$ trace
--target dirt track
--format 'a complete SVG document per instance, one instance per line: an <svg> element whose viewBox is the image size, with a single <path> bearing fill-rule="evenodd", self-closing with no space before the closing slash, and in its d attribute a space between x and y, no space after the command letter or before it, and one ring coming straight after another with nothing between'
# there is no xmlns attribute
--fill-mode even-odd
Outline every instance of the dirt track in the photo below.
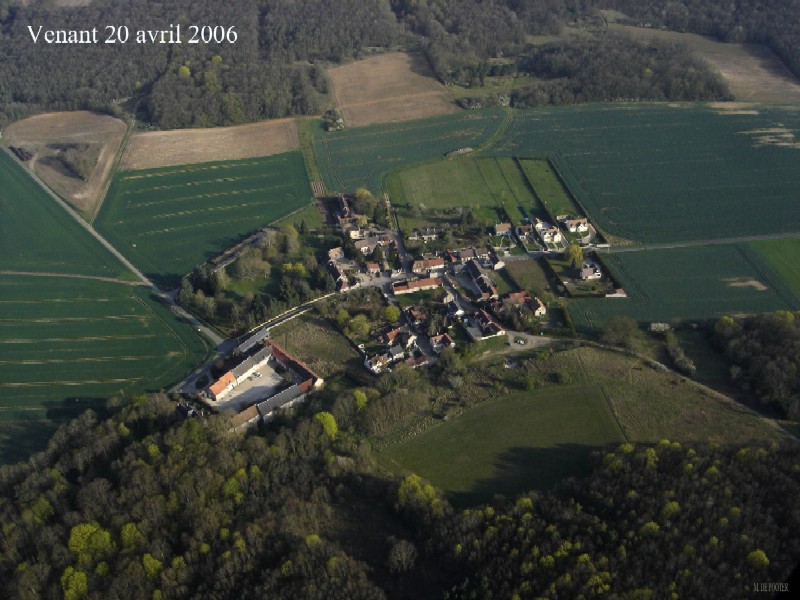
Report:
<svg viewBox="0 0 800 600"><path fill-rule="evenodd" d="M85 279L135 286L146 285L142 281L128 281L117 278L85 275L48 272L36 272L5 270L0 270L0 276L5 275L17 275L22 276L45 277Z"/></svg>

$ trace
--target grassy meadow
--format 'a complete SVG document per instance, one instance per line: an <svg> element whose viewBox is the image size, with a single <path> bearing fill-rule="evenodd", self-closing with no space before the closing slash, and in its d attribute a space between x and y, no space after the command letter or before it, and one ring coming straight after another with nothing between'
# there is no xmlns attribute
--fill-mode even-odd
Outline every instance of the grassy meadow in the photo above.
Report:
<svg viewBox="0 0 800 600"><path fill-rule="evenodd" d="M555 216L566 214L576 216L582 216L583 211L577 206L557 175L546 160L535 160L527 159L518 161L519 165L536 194L537 198L541 201L550 217L551 222L555 222Z"/></svg>
<svg viewBox="0 0 800 600"><path fill-rule="evenodd" d="M442 211L470 207L477 221L489 227L508 218L515 226L533 215L541 216L542 212L517 162L511 159L461 157L430 162L393 172L386 180L386 186L403 229L409 231L416 227L440 224L444 221L455 221L461 217L454 213L449 214Z"/></svg>
<svg viewBox="0 0 800 600"><path fill-rule="evenodd" d="M519 260L506 262L505 270L514 280L517 286L527 291L532 295L542 297L547 296L552 298L551 287L545 270L539 260Z"/></svg>
<svg viewBox="0 0 800 600"><path fill-rule="evenodd" d="M358 366L363 364L359 354L345 337L329 322L314 312L309 312L283 324L269 329L272 339L305 362L321 376L325 378L344 370L346 366Z"/></svg>
<svg viewBox="0 0 800 600"><path fill-rule="evenodd" d="M503 372L509 392L468 408L461 413L384 447L378 459L386 468L400 475L410 471L422 476L447 493L457 505L469 505L490 500L495 493L512 495L531 489L547 489L564 477L586 474L590 451L623 441L654 442L664 439L681 442L726 442L778 440L782 434L778 429L744 408L674 374L653 369L638 358L595 348L580 348L531 359ZM516 377L530 368L551 383L529 392L520 391ZM491 358L481 363L482 371L491 371ZM718 369L715 362L708 370Z"/></svg>
<svg viewBox="0 0 800 600"><path fill-rule="evenodd" d="M249 232L269 224L309 204L312 196L302 157L298 151L269 157L125 172L116 175L96 223L99 230L138 267L162 287L176 287L182 275L234 243Z"/></svg>
<svg viewBox="0 0 800 600"><path fill-rule="evenodd" d="M551 388L528 393L516 393L483 403L413 438L387 449L380 457L381 462L395 470L416 472L447 492L456 504L467 505L490 500L495 493L511 495L530 489L547 489L564 477L588 473L590 450L625 440L598 386L577 385Z"/></svg>
<svg viewBox="0 0 800 600"><path fill-rule="evenodd" d="M760 257L784 280L796 297L800 298L800 261L800 238L753 242L751 246Z"/></svg>

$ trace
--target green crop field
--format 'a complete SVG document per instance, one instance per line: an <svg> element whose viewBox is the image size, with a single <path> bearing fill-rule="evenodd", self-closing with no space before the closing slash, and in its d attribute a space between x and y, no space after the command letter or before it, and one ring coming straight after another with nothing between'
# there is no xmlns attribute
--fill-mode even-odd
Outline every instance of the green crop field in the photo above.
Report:
<svg viewBox="0 0 800 600"><path fill-rule="evenodd" d="M800 111L761 107L746 114L720 111L705 105L628 104L624 105L592 105L516 111L512 123L487 153L508 156L550 158L572 193L601 229L617 237L643 242L735 237L797 230L800 214L797 191L800 180L800 157L793 132L800 130Z"/></svg>
<svg viewBox="0 0 800 600"><path fill-rule="evenodd" d="M602 230L616 237L644 242L723 238L797 230L800 214L797 191L800 180L800 158L793 132L800 130L800 112L765 106L750 114L719 111L707 105L639 104L568 106L505 112L496 110L476 111L419 121L347 130L330 134L318 132L313 145L328 188L344 191L365 185L377 190L387 171L444 156L448 151L467 146L477 148L486 143L481 155L551 159L573 196Z"/></svg>
<svg viewBox="0 0 800 600"><path fill-rule="evenodd" d="M599 387L594 385L573 385L546 389L535 392L510 394L500 399L483 403L440 425L406 441L390 447L381 454L380 461L393 470L415 472L447 492L457 504L467 505L490 500L495 493L511 495L531 489L546 489L564 477L587 473L589 453L592 449L625 440Z"/></svg>
<svg viewBox="0 0 800 600"><path fill-rule="evenodd" d="M12 435L23 424L32 430L49 431L48 419L73 415L93 401L145 391L157 391L177 382L206 357L208 349L200 338L165 307L149 297L150 292L144 287L75 278L18 276L0 276L0 415L0 459L18 458L14 447L19 438Z"/></svg>
<svg viewBox="0 0 800 600"><path fill-rule="evenodd" d="M747 244L707 246L619 253L601 256L603 262L626 291L628 298L612 298L580 300L570 303L569 309L577 328L598 327L613 316L626 315L636 318L643 324L655 321L667 322L672 319L699 320L714 318L727 314L739 314L800 308L797 298L779 276Z"/></svg>
<svg viewBox="0 0 800 600"><path fill-rule="evenodd" d="M97 241L89 235L4 152L0 150L0 270L67 273L86 275L134 279L133 275Z"/></svg>
<svg viewBox="0 0 800 600"><path fill-rule="evenodd" d="M350 193L359 187L366 187L375 192L381 190L383 177L390 171L402 167L443 157L447 153L464 148L476 149L506 124L506 114L498 110L464 112L409 122L378 125L329 133L324 132L319 128L314 139L314 152L327 189Z"/></svg>
<svg viewBox="0 0 800 600"><path fill-rule="evenodd" d="M248 232L267 225L305 206L311 201L312 195L302 157L298 151L276 156L117 173L96 223L99 230L138 267L162 287L176 287L181 276L234 243Z"/></svg>
<svg viewBox="0 0 800 600"><path fill-rule="evenodd" d="M407 230L426 225L435 225L448 217L439 214L431 215L433 211L470 207L477 221L489 226L505 220L504 211L515 226L531 215L541 215L541 210L517 162L511 159L461 157L430 162L396 171L387 177L386 186L403 228Z"/></svg>
<svg viewBox="0 0 800 600"><path fill-rule="evenodd" d="M755 242L751 244L753 248L787 284L798 298L800 298L800 239L785 239L783 240L765 241Z"/></svg>

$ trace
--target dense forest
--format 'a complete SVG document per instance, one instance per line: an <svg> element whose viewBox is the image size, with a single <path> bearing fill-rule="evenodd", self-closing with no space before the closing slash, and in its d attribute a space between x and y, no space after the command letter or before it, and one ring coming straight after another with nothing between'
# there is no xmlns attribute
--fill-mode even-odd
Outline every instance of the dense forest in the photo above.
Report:
<svg viewBox="0 0 800 600"><path fill-rule="evenodd" d="M738 319L724 317L717 322L714 329L715 339L731 363L731 379L745 390L751 392L766 405L776 407L791 418L800 418L800 322L794 313L779 310L779 312Z"/></svg>
<svg viewBox="0 0 800 600"><path fill-rule="evenodd" d="M326 392L312 400L300 415L283 417L261 433L230 433L227 417L177 418L175 403L162 396L142 396L126 402L110 401L102 418L90 411L60 428L45 450L24 463L0 468L0 517L3 523L0 580L4 597L81 599L222 598L570 598L603 596L617 598L749 598L753 582L786 581L800 555L800 505L785 500L800 495L800 455L796 446L688 447L664 441L654 446L623 445L596 455L593 474L546 493L535 492L458 512L420 477L390 478L377 469L370 446L354 427L327 410L333 403L368 404L414 391L414 373L402 369L381 379L380 393Z"/></svg>
<svg viewBox="0 0 800 600"><path fill-rule="evenodd" d="M480 88L486 75L522 73L545 79L540 85L526 87L504 102L518 106L618 99L683 100L726 98L726 91L705 65L693 61L685 49L654 41L647 45L619 36L604 35L598 8L617 8L631 15L634 22L710 34L727 41L766 42L796 73L800 73L800 7L797 0L741 0L732 11L729 3L719 0L632 2L625 0L305 0L236 0L227 4L208 0L167 0L157 3L141 0L120 3L97 0L84 8L53 8L49 0L34 1L23 7L17 0L0 0L0 125L33 113L56 109L90 109L121 115L134 109L140 118L162 128L226 125L288 115L319 113L331 106L323 63L336 63L378 49L397 47L423 50L440 81ZM77 45L34 44L27 26L69 30L98 28L101 39L108 35L105 25L128 26L133 37L138 30L160 30L179 23L184 27L182 45L145 43ZM189 24L234 27L236 43L186 44ZM566 24L589 28L598 34L594 41L558 41L540 48L529 44L530 34L558 34ZM486 103L472 99L466 106Z"/></svg>
<svg viewBox="0 0 800 600"><path fill-rule="evenodd" d="M309 0L299 3L288 0L238 0L220 3L213 0L167 0L158 3L142 0L123 2L94 2L88 6L66 10L50 8L45 0L24 8L11 0L0 1L0 124L36 111L51 109L92 109L116 114L127 99L141 100L139 113L163 128L233 124L265 118L320 112L320 95L328 92L324 70L312 63L317 60L336 61L356 55L363 47L392 45L399 28L385 0ZM72 30L98 28L101 43L94 45L48 45L41 41L34 45L27 26ZM188 44L188 26L193 24L236 28L237 42ZM172 24L182 24L183 44L133 44L135 30L164 30ZM105 44L105 25L128 26L132 37L128 43Z"/></svg>

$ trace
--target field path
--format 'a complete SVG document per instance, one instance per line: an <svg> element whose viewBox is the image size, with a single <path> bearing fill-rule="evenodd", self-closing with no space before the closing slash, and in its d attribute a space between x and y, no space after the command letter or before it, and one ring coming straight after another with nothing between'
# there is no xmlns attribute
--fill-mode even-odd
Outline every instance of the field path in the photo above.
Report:
<svg viewBox="0 0 800 600"><path fill-rule="evenodd" d="M70 206L58 196L34 173L26 169L30 177L60 206L83 228L100 243L139 279L139 283L149 287L153 293L169 306L176 313L191 325L198 333L202 332L217 345L221 344L224 340L219 334L199 321L176 303L172 296L163 292L100 234L93 226L86 221ZM18 164L24 167L16 156L7 147L1 149Z"/></svg>
<svg viewBox="0 0 800 600"><path fill-rule="evenodd" d="M503 119L499 124L496 130L476 149L474 153L482 152L492 147L505 133L510 127L514 119L513 109L507 108L504 111L504 115Z"/></svg>
<svg viewBox="0 0 800 600"><path fill-rule="evenodd" d="M34 277L47 277L70 278L93 280L120 284L132 286L146 285L142 281L128 281L117 278L97 276L83 275L67 273L43 272L16 271L12 270L0 270L0 276L5 275L31 276Z"/></svg>
<svg viewBox="0 0 800 600"><path fill-rule="evenodd" d="M645 244L640 244L625 246L619 246L607 248L597 248L596 251L608 254L612 254L652 250L686 248L716 245L730 245L740 243L746 243L758 241L768 241L788 239L796 239L800 238L800 232L789 232L761 235L745 236L726 238L686 241Z"/></svg>

